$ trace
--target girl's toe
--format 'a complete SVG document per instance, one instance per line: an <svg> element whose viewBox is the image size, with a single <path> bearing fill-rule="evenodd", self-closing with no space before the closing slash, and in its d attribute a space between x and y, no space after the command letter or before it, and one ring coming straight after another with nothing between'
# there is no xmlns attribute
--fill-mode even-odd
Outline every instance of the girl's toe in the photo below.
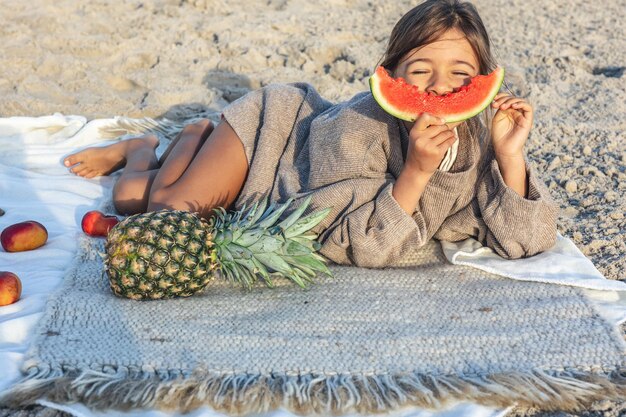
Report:
<svg viewBox="0 0 626 417"><path fill-rule="evenodd" d="M77 175L82 176L87 172L87 168L81 164L79 165L74 167L70 169L71 172Z"/></svg>
<svg viewBox="0 0 626 417"><path fill-rule="evenodd" d="M64 159L64 165L68 167L71 166L72 166L80 162L76 156L77 155L70 155Z"/></svg>

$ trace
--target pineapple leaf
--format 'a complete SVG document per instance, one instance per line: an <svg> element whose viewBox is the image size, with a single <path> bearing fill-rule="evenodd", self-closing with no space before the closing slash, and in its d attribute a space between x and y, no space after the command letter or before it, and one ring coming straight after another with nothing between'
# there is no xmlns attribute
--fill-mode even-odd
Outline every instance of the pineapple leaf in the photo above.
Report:
<svg viewBox="0 0 626 417"><path fill-rule="evenodd" d="M274 287L274 286L271 280L269 273L264 265L259 261L255 258L253 256L252 261L256 267L255 271L261 275L265 281L267 286L270 287Z"/></svg>
<svg viewBox="0 0 626 417"><path fill-rule="evenodd" d="M228 249L235 258L246 259L252 259L254 254L252 251L247 248L233 243L233 244L229 245Z"/></svg>
<svg viewBox="0 0 626 417"><path fill-rule="evenodd" d="M283 250L282 253L286 255L292 256L303 255L310 255L312 251L309 247L298 242L294 240L289 240L287 245L283 246Z"/></svg>
<svg viewBox="0 0 626 417"><path fill-rule="evenodd" d="M218 252L218 256L217 257L220 261L221 264L224 264L228 262L231 263L235 260L230 252L229 247L223 246L225 247L219 246L217 248Z"/></svg>
<svg viewBox="0 0 626 417"><path fill-rule="evenodd" d="M283 238L265 235L252 245L247 248L254 253L263 253L276 252L284 245L285 241Z"/></svg>
<svg viewBox="0 0 626 417"><path fill-rule="evenodd" d="M293 200L291 197L287 202L278 207L274 209L274 204L268 209L260 219L258 224L254 225L255 228L262 229L266 229L273 225L280 217L282 214L288 207Z"/></svg>
<svg viewBox="0 0 626 417"><path fill-rule="evenodd" d="M298 269L299 270L296 270L299 276L307 282L309 283L313 283L315 282L313 278L315 278L315 274L313 275L308 274L302 270Z"/></svg>
<svg viewBox="0 0 626 417"><path fill-rule="evenodd" d="M304 273L312 277L316 276L316 272L307 265L304 264L296 260L295 261L292 257L288 257L284 259L292 266L294 270L299 270Z"/></svg>
<svg viewBox="0 0 626 417"><path fill-rule="evenodd" d="M286 277L297 284L302 288L307 288L307 283L302 279L305 278L301 276L302 272L298 270L292 270L294 271L290 274L286 275ZM306 281L310 281L309 280L307 276Z"/></svg>
<svg viewBox="0 0 626 417"><path fill-rule="evenodd" d="M331 208L327 208L311 214L299 220L291 226L285 230L285 237L289 238L300 235L316 226L318 224L326 217L331 210Z"/></svg>
<svg viewBox="0 0 626 417"><path fill-rule="evenodd" d="M292 269L287 262L286 262L278 255L274 253L256 253L255 258L266 266L281 274L286 275L291 273Z"/></svg>
<svg viewBox="0 0 626 417"><path fill-rule="evenodd" d="M234 260L236 261L235 262L240 265L247 270L251 272L255 272L256 266L252 260L253 259L246 259L238 258Z"/></svg>
<svg viewBox="0 0 626 417"><path fill-rule="evenodd" d="M232 282L236 282L238 280L236 280L232 271L231 263L227 263L222 265L221 271L228 281Z"/></svg>
<svg viewBox="0 0 626 417"><path fill-rule="evenodd" d="M256 202L251 211L247 214L246 218L247 220L246 225L254 225L260 218L266 209L269 198L263 198L260 202Z"/></svg>
<svg viewBox="0 0 626 417"><path fill-rule="evenodd" d="M306 238L302 236L296 236L298 237L293 237L288 240L293 241L294 241L304 246L312 252L319 251L323 245L316 240L307 238Z"/></svg>
<svg viewBox="0 0 626 417"><path fill-rule="evenodd" d="M328 268L325 263L319 259L324 259L314 253L308 256L296 256L292 257L293 261L297 261L316 271L322 272L330 277L334 277L332 273Z"/></svg>
<svg viewBox="0 0 626 417"><path fill-rule="evenodd" d="M288 229L292 225L299 219L300 219L303 213L306 209L310 203L312 198L310 194L299 207L295 210L286 218L282 222L277 225L280 228L284 229Z"/></svg>
<svg viewBox="0 0 626 417"><path fill-rule="evenodd" d="M250 216L254 211L258 203L255 203L244 215L243 213L246 209L246 204L244 203L239 213L242 214L236 221L238 222L229 227L232 229L233 235L233 240L237 240L246 229L246 225Z"/></svg>
<svg viewBox="0 0 626 417"><path fill-rule="evenodd" d="M264 236L264 230L252 229L254 230L249 230L243 233L240 238L233 242L238 245L244 247L249 247L255 243Z"/></svg>
<svg viewBox="0 0 626 417"><path fill-rule="evenodd" d="M247 288L250 289L252 285L256 280L253 270L255 267L254 263L250 260L242 259L237 259L234 261L242 267L235 267L235 270L241 274L242 278L239 282Z"/></svg>
<svg viewBox="0 0 626 417"><path fill-rule="evenodd" d="M327 260L323 257L316 253L312 253L311 256L313 258L320 261L321 262L325 264L326 264Z"/></svg>
<svg viewBox="0 0 626 417"><path fill-rule="evenodd" d="M233 239L233 234L231 230L227 229L222 229L224 230L220 230L216 233L215 234L214 239L214 243L217 245L221 246L225 246L229 244Z"/></svg>
<svg viewBox="0 0 626 417"><path fill-rule="evenodd" d="M242 235L244 233L253 225L261 214L266 204L266 200L261 201L261 206L259 206L258 200L243 217L241 221L237 224L232 226L233 230L233 240L238 241ZM245 210L242 207L241 211ZM226 227L229 228L228 224Z"/></svg>
<svg viewBox="0 0 626 417"><path fill-rule="evenodd" d="M233 281L239 282L243 282L242 281L240 274L240 270L233 264L231 271L234 277Z"/></svg>

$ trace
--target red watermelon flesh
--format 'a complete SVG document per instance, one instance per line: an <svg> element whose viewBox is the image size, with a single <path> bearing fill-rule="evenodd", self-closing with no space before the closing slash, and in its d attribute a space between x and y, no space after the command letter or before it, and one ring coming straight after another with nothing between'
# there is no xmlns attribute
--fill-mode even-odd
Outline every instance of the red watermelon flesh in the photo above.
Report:
<svg viewBox="0 0 626 417"><path fill-rule="evenodd" d="M479 75L472 78L470 83L462 87L456 92L440 96L421 91L416 86L408 84L403 78L393 79L384 67L379 66L370 78L370 88L375 99L384 110L394 116L407 121L414 121L421 113L428 113L442 118L448 123L456 122L468 119L483 111L493 100L500 88L504 78L504 71L503 67L498 67L488 75Z"/></svg>

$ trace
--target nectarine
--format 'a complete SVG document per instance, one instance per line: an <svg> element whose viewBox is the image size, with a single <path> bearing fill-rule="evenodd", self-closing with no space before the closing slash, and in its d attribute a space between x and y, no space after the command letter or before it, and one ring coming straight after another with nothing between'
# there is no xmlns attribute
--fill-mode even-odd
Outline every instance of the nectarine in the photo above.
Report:
<svg viewBox="0 0 626 417"><path fill-rule="evenodd" d="M48 237L48 233L46 229L41 223L32 220L11 225L4 229L0 235L0 242L5 251L10 252L14 252L25 251L35 249L45 244Z"/></svg>
<svg viewBox="0 0 626 417"><path fill-rule="evenodd" d="M22 285L20 280L16 274L6 271L0 271L0 306L5 306L17 302L20 298L22 289Z"/></svg>
<svg viewBox="0 0 626 417"><path fill-rule="evenodd" d="M87 212L83 217L81 224L83 232L91 236L107 237L108 233L119 221L117 217L113 215L106 215L96 210Z"/></svg>

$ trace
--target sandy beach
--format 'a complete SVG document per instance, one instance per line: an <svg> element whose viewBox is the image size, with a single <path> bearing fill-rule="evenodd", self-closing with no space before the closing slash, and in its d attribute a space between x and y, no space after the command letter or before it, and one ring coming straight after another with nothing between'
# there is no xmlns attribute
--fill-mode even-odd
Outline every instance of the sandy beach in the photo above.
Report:
<svg viewBox="0 0 626 417"><path fill-rule="evenodd" d="M338 102L368 88L367 81L383 52L392 26L416 1L330 0L324 2L299 0L244 1L240 0L100 0L96 1L4 0L0 16L0 67L0 117L45 115L58 113L96 118L118 116L184 119L197 114L215 119L227 104L251 90L267 84L302 81L312 84L327 99ZM585 0L524 1L518 0L475 0L491 37L498 62L507 70L506 83L512 92L528 99L535 107L535 124L525 150L561 207L558 231L571 239L608 279L626 280L626 150L624 146L626 123L626 48L626 0L617 0L598 3ZM626 404L603 403L581 415L619 416L626 412ZM0 409L0 416L63 415L41 408L13 412ZM559 415L520 410L519 415Z"/></svg>

